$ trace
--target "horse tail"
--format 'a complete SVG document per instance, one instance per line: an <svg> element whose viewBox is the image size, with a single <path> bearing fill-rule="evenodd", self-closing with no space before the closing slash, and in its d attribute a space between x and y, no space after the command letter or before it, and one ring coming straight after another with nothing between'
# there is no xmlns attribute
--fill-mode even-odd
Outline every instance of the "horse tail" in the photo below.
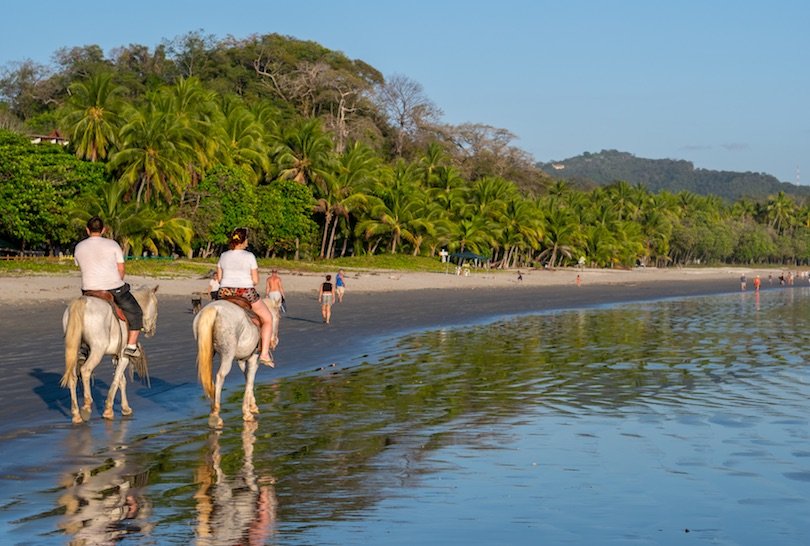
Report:
<svg viewBox="0 0 810 546"><path fill-rule="evenodd" d="M196 326L196 332L198 352L197 359L198 377L208 398L213 399L214 395L214 387L212 376L214 350L213 335L214 325L217 315L217 310L216 306L207 306L197 315Z"/></svg>
<svg viewBox="0 0 810 546"><path fill-rule="evenodd" d="M61 387L67 387L76 375L76 370L78 358L78 352L81 344L82 336L83 320L86 301L84 298L78 298L71 302L68 308L68 314L65 332L65 372L60 382Z"/></svg>

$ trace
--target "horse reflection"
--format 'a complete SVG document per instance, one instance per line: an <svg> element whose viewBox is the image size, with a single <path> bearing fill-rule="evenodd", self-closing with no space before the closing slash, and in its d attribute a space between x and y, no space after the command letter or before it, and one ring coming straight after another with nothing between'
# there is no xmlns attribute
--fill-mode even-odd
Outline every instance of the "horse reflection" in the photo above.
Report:
<svg viewBox="0 0 810 546"><path fill-rule="evenodd" d="M147 482L144 475L134 474L127 468L126 451L120 447L126 436L127 423L125 422L114 429L108 440L108 452L102 454L94 453L92 431L88 426L75 430L69 439L71 452L94 462L63 476L60 485L64 490L57 502L65 511L58 527L71 537L69 545L114 544L132 533L148 534L152 526L149 522L152 507L140 493L140 488Z"/></svg>
<svg viewBox="0 0 810 546"><path fill-rule="evenodd" d="M253 463L253 454L257 422L245 422L242 435L244 457L241 472L229 478L221 468L220 431L212 431L209 436L209 447L205 463L198 468L197 475L198 490L194 497L198 516L196 530L198 545L240 544L249 545L263 545L275 531L277 500L272 478L256 476Z"/></svg>

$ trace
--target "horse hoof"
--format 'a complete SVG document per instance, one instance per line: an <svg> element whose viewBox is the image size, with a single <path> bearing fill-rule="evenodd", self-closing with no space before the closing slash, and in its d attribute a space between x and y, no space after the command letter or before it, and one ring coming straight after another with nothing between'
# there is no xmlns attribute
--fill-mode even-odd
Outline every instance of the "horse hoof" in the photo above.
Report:
<svg viewBox="0 0 810 546"><path fill-rule="evenodd" d="M132 415L133 411L131 408L122 408L122 415L124 416L128 416Z"/></svg>
<svg viewBox="0 0 810 546"><path fill-rule="evenodd" d="M88 408L82 408L80 411L80 419L83 421L88 421L90 418L91 414L91 410ZM75 416L74 418L74 422L78 422L80 421L75 421Z"/></svg>
<svg viewBox="0 0 810 546"><path fill-rule="evenodd" d="M222 429L224 425L223 420L217 415L211 415L208 421L209 427L213 429Z"/></svg>
<svg viewBox="0 0 810 546"><path fill-rule="evenodd" d="M105 410L102 415L103 418L109 420L113 420L114 416L114 414L112 410Z"/></svg>
<svg viewBox="0 0 810 546"><path fill-rule="evenodd" d="M255 421L254 415L251 413L247 413L243 414L243 421L247 422L251 422Z"/></svg>
<svg viewBox="0 0 810 546"><path fill-rule="evenodd" d="M80 424L84 423L84 419L79 415L74 415L72 418L72 423L75 424Z"/></svg>

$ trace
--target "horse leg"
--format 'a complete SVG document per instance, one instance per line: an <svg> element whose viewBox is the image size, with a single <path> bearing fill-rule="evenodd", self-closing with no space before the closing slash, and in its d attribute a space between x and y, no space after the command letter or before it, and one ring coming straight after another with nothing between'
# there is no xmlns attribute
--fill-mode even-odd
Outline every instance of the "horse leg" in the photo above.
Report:
<svg viewBox="0 0 810 546"><path fill-rule="evenodd" d="M111 420L114 418L114 414L113 407L116 394L122 384L125 385L124 372L130 360L125 356L116 358L116 366L113 378L107 397L104 411L102 415L103 418ZM125 395L122 390L122 406Z"/></svg>
<svg viewBox="0 0 810 546"><path fill-rule="evenodd" d="M83 420L88 421L92 413L92 406L93 400L91 388L91 382L92 374L95 368L101 361L103 357L103 351L90 349L90 353L85 363L81 366L80 371L83 384L84 398L81 414Z"/></svg>
<svg viewBox="0 0 810 546"><path fill-rule="evenodd" d="M68 386L70 391L71 399L71 409L72 423L79 424L83 422L78 405L77 390L77 381L78 379L75 372L69 380Z"/></svg>
<svg viewBox="0 0 810 546"><path fill-rule="evenodd" d="M258 354L253 354L247 359L246 366L243 362L241 365L245 374L245 389L242 408L243 412L243 420L247 422L254 421L254 414L259 414L259 409L256 403L254 390L255 384L255 378L258 367Z"/></svg>
<svg viewBox="0 0 810 546"><path fill-rule="evenodd" d="M219 414L221 407L221 393L224 383L225 378L232 368L233 356L229 355L225 356L221 355L221 362L215 378L215 394L212 403L211 413L209 417L209 425L213 428L223 428L223 422Z"/></svg>
<svg viewBox="0 0 810 546"><path fill-rule="evenodd" d="M121 412L123 416L130 416L133 412L128 402L126 390L127 382L126 377L126 373L122 373L120 388L121 398Z"/></svg>

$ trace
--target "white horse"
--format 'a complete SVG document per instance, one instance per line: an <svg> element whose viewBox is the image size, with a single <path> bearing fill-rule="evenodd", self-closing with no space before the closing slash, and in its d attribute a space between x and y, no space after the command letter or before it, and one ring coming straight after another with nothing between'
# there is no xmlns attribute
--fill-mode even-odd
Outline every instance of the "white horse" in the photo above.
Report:
<svg viewBox="0 0 810 546"><path fill-rule="evenodd" d="M195 483L200 486L194 496L197 511L196 532L197 546L214 546L222 544L269 544L269 539L276 531L278 502L274 486L276 479L269 475L256 475L253 458L258 423L245 421L242 434L243 462L241 469L236 469L234 461L238 460L238 450L234 449L229 455L231 475L227 475L221 464L223 459L219 441L222 430L211 431L209 435L209 448L204 460L195 473Z"/></svg>
<svg viewBox="0 0 810 546"><path fill-rule="evenodd" d="M223 423L219 415L221 407L221 393L225 378L230 371L235 359L245 376L245 388L242 409L243 421L254 421L254 414L259 413L254 394L254 381L258 366L258 355L256 351L260 340L259 328L252 323L245 310L235 304L225 300L217 300L208 304L195 316L192 326L198 349L197 364L199 379L207 396L212 402L209 422L212 427L221 428ZM270 310L273 320L273 337L271 341L271 348L275 348L278 343L279 308L277 303L265 298L264 302ZM220 365L216 375L216 381L212 380L213 366L213 358L215 352L220 354Z"/></svg>
<svg viewBox="0 0 810 546"><path fill-rule="evenodd" d="M145 354L138 358L130 358L123 354L127 339L127 323L116 316L110 303L94 296L81 296L70 303L63 316L63 327L65 334L65 372L61 381L61 386L70 388L72 422L77 424L89 419L92 409L92 398L90 382L93 371L106 355L111 355L115 369L102 416L106 419L113 419L113 405L116 393L120 388L122 416L133 413L126 396L126 378L124 373L131 359L141 378L147 376ZM157 288L138 288L131 291L143 310L143 332L149 338L155 333L158 312L157 305ZM77 375L81 376L84 389L84 403L80 413L76 391ZM83 342L90 350L84 363L78 364L80 348Z"/></svg>

